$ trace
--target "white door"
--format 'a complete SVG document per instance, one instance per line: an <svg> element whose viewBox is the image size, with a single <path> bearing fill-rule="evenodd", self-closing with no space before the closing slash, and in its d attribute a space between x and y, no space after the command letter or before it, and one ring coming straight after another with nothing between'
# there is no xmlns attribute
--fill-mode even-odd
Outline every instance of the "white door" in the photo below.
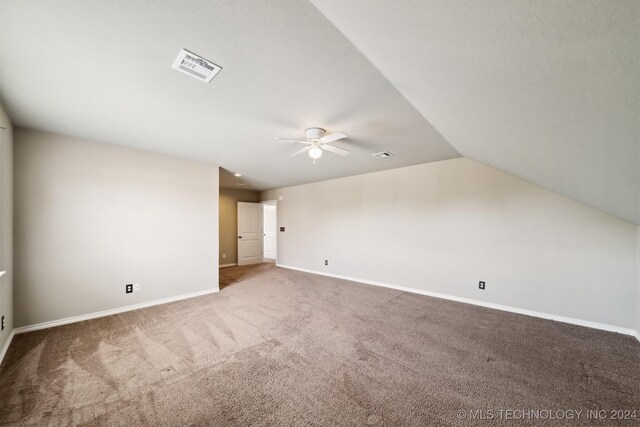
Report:
<svg viewBox="0 0 640 427"><path fill-rule="evenodd" d="M238 214L238 265L245 265L258 263L262 263L262 205L259 203L238 202L237 212Z"/></svg>
<svg viewBox="0 0 640 427"><path fill-rule="evenodd" d="M277 231L276 206L270 205L264 205L263 208L263 256L265 259L276 260L277 240Z"/></svg>

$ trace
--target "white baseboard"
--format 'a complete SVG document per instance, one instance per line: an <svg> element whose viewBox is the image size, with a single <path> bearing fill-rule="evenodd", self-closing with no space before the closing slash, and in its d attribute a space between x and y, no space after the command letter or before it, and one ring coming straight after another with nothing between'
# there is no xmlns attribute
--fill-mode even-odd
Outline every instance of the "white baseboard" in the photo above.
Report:
<svg viewBox="0 0 640 427"><path fill-rule="evenodd" d="M640 341L640 334L636 331L632 329L590 321L578 319L541 312L493 303L461 297L444 294L418 289L400 286L374 281L356 278L301 268L279 264L275 264L278 267L341 279L371 285L389 288L422 295L465 303L509 312L572 324L597 329L608 331L634 336Z"/></svg>
<svg viewBox="0 0 640 427"><path fill-rule="evenodd" d="M230 264L225 264L219 265L219 268L230 267L235 266L238 264L236 263L228 263Z"/></svg>
<svg viewBox="0 0 640 427"><path fill-rule="evenodd" d="M10 345L15 334L15 330L12 330L5 344L0 353L0 365L1 365Z"/></svg>
<svg viewBox="0 0 640 427"><path fill-rule="evenodd" d="M196 297L219 292L219 288L195 292L151 301L112 309L91 313L45 322L15 328L13 333L17 334L44 329L92 319L140 309L153 306Z"/></svg>

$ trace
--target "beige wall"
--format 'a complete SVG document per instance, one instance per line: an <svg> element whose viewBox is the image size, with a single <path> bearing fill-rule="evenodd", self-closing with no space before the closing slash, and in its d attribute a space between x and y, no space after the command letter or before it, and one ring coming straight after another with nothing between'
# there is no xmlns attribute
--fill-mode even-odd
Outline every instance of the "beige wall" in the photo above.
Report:
<svg viewBox="0 0 640 427"><path fill-rule="evenodd" d="M636 328L636 226L624 221L469 159L456 159L269 191L260 194L263 200L281 198L278 203L278 225L287 227L278 237L278 264L379 282L625 328ZM488 288L484 292L477 288L480 280L486 281Z"/></svg>
<svg viewBox="0 0 640 427"><path fill-rule="evenodd" d="M635 327L636 331L636 336L640 341L640 225L636 229L636 323ZM640 170L640 145L638 148L638 166ZM640 211L640 204L638 208Z"/></svg>
<svg viewBox="0 0 640 427"><path fill-rule="evenodd" d="M219 254L219 264L221 265L237 263L237 202L259 202L259 193L254 191L220 188L219 203L219 227L220 231Z"/></svg>
<svg viewBox="0 0 640 427"><path fill-rule="evenodd" d="M636 238L637 245L636 246L636 290L636 324L635 329L637 333L637 337L640 341L640 227L637 227Z"/></svg>
<svg viewBox="0 0 640 427"><path fill-rule="evenodd" d="M17 128L15 138L15 318L18 327L195 292L218 289L218 166L57 135ZM141 291L125 295L125 283L141 283Z"/></svg>
<svg viewBox="0 0 640 427"><path fill-rule="evenodd" d="M13 328L14 323L13 302L13 229L12 221L13 215L13 152L13 129L7 115L0 104L0 126L8 129L4 132L0 131L0 271L8 271L5 275L0 278L0 316L4 315L6 324L5 330L0 332L0 354L4 348Z"/></svg>

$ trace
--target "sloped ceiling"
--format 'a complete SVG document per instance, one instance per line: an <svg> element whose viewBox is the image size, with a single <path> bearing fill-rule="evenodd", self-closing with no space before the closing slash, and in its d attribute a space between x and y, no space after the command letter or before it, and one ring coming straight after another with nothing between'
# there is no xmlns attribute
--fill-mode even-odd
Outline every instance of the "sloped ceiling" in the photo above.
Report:
<svg viewBox="0 0 640 427"><path fill-rule="evenodd" d="M220 1L1 1L0 6L0 97L15 125L215 163L230 171L242 173L243 188L257 190L297 184L403 166L460 157L452 147L369 61L310 2ZM306 127L318 127L346 133L349 138L334 144L353 152L346 158L327 153L314 165L308 156L288 157L302 147L274 140L274 136L302 138ZM182 47L224 67L209 85L170 68ZM384 150L391 150L396 156L383 161L369 155ZM236 180L222 180L233 186Z"/></svg>
<svg viewBox="0 0 640 427"><path fill-rule="evenodd" d="M393 1L313 1L314 5L365 54L368 58L449 142L462 154L629 221L640 223L640 1L566 1Z"/></svg>
<svg viewBox="0 0 640 427"><path fill-rule="evenodd" d="M438 1L294 2L68 1L63 2L0 0L0 99L16 125L220 164L227 171L242 173L243 188L260 190L458 157L467 156L624 219L640 223L640 34L639 1ZM311 125L346 133L350 138L335 144L353 151L346 159L327 153L315 166L307 156L288 158L299 147L271 140L273 136L298 137ZM171 64L182 47L220 64L224 69L209 85L172 70ZM396 156L386 160L371 158L372 152L391 150Z"/></svg>

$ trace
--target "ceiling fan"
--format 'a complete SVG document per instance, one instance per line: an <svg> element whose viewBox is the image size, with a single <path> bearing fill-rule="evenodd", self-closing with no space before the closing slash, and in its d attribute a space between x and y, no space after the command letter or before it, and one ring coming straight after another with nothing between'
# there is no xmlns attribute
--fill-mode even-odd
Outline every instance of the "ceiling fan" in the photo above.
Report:
<svg viewBox="0 0 640 427"><path fill-rule="evenodd" d="M350 151L327 144L340 139L346 138L346 135L340 132L325 135L326 131L321 128L309 128L305 130L306 141L294 139L275 137L274 139L297 143L306 144L307 146L291 155L292 158L303 153L307 152L310 157L315 161L322 156L324 150L326 151L343 156L349 155Z"/></svg>

